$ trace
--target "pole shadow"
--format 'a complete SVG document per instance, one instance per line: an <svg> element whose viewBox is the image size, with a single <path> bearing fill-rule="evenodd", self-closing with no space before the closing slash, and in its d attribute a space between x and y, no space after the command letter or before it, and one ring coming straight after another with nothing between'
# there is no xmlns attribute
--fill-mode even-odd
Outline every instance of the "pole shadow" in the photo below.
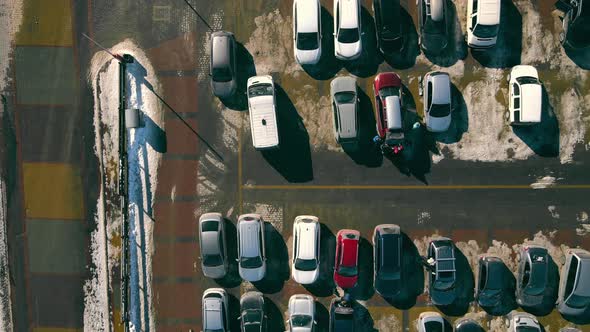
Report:
<svg viewBox="0 0 590 332"><path fill-rule="evenodd" d="M266 321L267 325L266 331L285 331L285 324L281 310L277 306L270 298L264 296L265 307Z"/></svg>
<svg viewBox="0 0 590 332"><path fill-rule="evenodd" d="M329 329L329 325L330 315L328 309L321 303L317 301L315 301L315 318L317 323L316 326L316 331L319 332L327 332Z"/></svg>
<svg viewBox="0 0 590 332"><path fill-rule="evenodd" d="M406 132L407 142L406 149L402 152L403 159L401 160L394 161L394 165L404 174L413 176L424 184L429 184L426 178L426 174L430 173L431 163L431 157L429 153L440 154L435 142L434 135L426 130L421 124L415 128L413 127Z"/></svg>
<svg viewBox="0 0 590 332"><path fill-rule="evenodd" d="M451 119L451 123L448 130L442 133L435 134L436 140L448 144L455 143L460 141L464 133L468 131L469 125L469 118L467 106L461 93L457 87L453 84L451 84L452 108Z"/></svg>
<svg viewBox="0 0 590 332"><path fill-rule="evenodd" d="M279 133L280 147L274 150L266 150L261 152L267 162L289 182L299 183L313 180L313 172L311 156L311 152L309 144L309 137L302 120L295 107L285 91L278 85L276 85L277 112Z"/></svg>
<svg viewBox="0 0 590 332"><path fill-rule="evenodd" d="M229 325L230 331L240 331L240 323L239 319L241 310L240 307L240 300L231 294L227 292L228 304L228 309Z"/></svg>
<svg viewBox="0 0 590 332"><path fill-rule="evenodd" d="M221 97L220 100L224 106L232 110L243 111L248 109L247 97L246 93L247 87L247 81L249 77L256 76L256 69L253 57L250 53L244 46L242 43L236 42L236 73L237 87L236 91L232 97L223 99Z"/></svg>
<svg viewBox="0 0 590 332"><path fill-rule="evenodd" d="M457 12L455 4L450 0L446 0L447 4L447 18L451 25L449 33L447 36L447 46L440 53L434 54L425 51L425 56L434 64L445 67L451 66L461 59L465 59L467 56L467 45L459 18Z"/></svg>
<svg viewBox="0 0 590 332"><path fill-rule="evenodd" d="M274 227L270 222L264 222L265 232L266 266L266 273L264 278L260 281L253 283L257 289L266 294L273 294L279 292L283 288L285 281L289 279L290 274L288 250L282 236Z"/></svg>
<svg viewBox="0 0 590 332"><path fill-rule="evenodd" d="M528 126L513 126L514 133L530 148L538 155L542 157L548 157L550 158L559 156L560 146L560 131L557 117L549 100L547 91L544 85L542 85L542 100L541 121L540 123Z"/></svg>
<svg viewBox="0 0 590 332"><path fill-rule="evenodd" d="M328 10L321 6L321 32L322 37L321 42L321 47L322 51L320 59L318 63L314 65L303 65L301 66L307 74L316 80L326 80L334 77L341 69L343 64L340 60L335 57L334 52L334 38L333 17Z"/></svg>
<svg viewBox="0 0 590 332"><path fill-rule="evenodd" d="M382 54L384 59L391 67L399 69L409 69L415 65L417 57L420 53L418 42L418 36L415 25L410 15L406 10L406 9L400 6L400 17L403 34L404 43L400 53L386 54Z"/></svg>
<svg viewBox="0 0 590 332"><path fill-rule="evenodd" d="M232 288L236 287L240 285L242 280L239 274L237 259L238 248L237 231L235 224L227 218L223 218L225 229L226 245L228 265L228 269L226 275L222 278L213 280L221 287L224 288Z"/></svg>
<svg viewBox="0 0 590 332"><path fill-rule="evenodd" d="M423 293L424 289L424 271L421 263L421 257L413 241L410 239L406 233L401 232L402 238L402 263L401 278L403 286L399 294L392 298L384 298L387 302L398 309L403 310L409 309L415 305L417 300L417 297Z"/></svg>
<svg viewBox="0 0 590 332"><path fill-rule="evenodd" d="M349 291L354 298L362 300L368 300L374 295L373 278L374 273L373 264L373 248L371 243L363 237L361 237L359 243L359 250L358 265L359 269L357 285Z"/></svg>
<svg viewBox="0 0 590 332"><path fill-rule="evenodd" d="M310 285L302 285L306 290L315 296L320 297L327 297L334 294L335 286L333 278L333 269L335 258L336 239L334 235L327 225L320 223L320 273L316 282Z"/></svg>
<svg viewBox="0 0 590 332"><path fill-rule="evenodd" d="M377 71L380 64L383 60L381 55L378 51L375 28L374 19L366 8L362 6L361 13L361 29L362 33L361 37L362 49L362 55L357 59L352 61L346 62L344 66L349 72L358 77L366 78L376 74Z"/></svg>
<svg viewBox="0 0 590 332"><path fill-rule="evenodd" d="M355 331L372 332L379 332L374 326L374 322L372 317L370 313L367 308L359 303L354 299L352 305L354 312L353 314L354 318L354 323Z"/></svg>
<svg viewBox="0 0 590 332"><path fill-rule="evenodd" d="M472 49L471 51L473 58L485 67L496 68L505 68L514 66L520 64L521 60L522 42L522 17L512 0L502 0L501 5L501 12L500 23L496 46L489 49Z"/></svg>
<svg viewBox="0 0 590 332"><path fill-rule="evenodd" d="M363 165L367 167L378 167L382 165L383 158L380 150L375 148L372 139L376 132L376 121L372 103L368 95L361 89L357 89L360 101L359 102L358 124L359 134L358 132L359 140L357 146L353 148L343 146L344 151L356 164Z"/></svg>
<svg viewBox="0 0 590 332"><path fill-rule="evenodd" d="M455 286L456 298L450 305L440 306L436 306L440 311L446 315L453 316L461 316L467 313L470 304L474 299L474 288L475 284L474 277L472 270L467 259L461 251L455 246L454 248L455 254L456 282Z"/></svg>

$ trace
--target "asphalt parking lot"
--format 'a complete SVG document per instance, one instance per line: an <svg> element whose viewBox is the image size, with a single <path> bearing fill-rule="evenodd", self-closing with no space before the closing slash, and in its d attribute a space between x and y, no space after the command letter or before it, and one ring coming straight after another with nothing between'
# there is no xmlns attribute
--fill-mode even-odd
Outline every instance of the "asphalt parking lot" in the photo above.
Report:
<svg viewBox="0 0 590 332"><path fill-rule="evenodd" d="M589 92L588 63L562 51L558 43L559 20L548 2L502 1L502 27L497 48L486 52L471 52L464 44L466 1L449 1L454 20L454 39L448 52L440 57L426 57L418 52L415 3L402 0L408 35L406 54L393 58L384 58L376 52L370 1L363 1L362 18L366 50L359 61L344 63L334 60L331 50L332 1L322 1L322 23L325 51L319 66L301 69L292 56L291 1L253 1L223 2L201 9L216 27L235 32L238 42L239 78L242 83L253 74L271 74L277 84L277 98L282 145L279 151L261 153L252 148L246 102L241 98L223 103L212 97L206 75L198 77L198 114L196 118L199 132L224 159L221 163L206 146L199 145L197 193L177 200L196 199L193 226L200 213L218 211L228 217L229 243L235 243L235 222L240 213L259 212L267 222L268 278L253 285L239 280L236 273L218 282L203 278L195 255L155 257L154 266L171 259L193 265L190 276L178 281L197 291L193 307L183 310L187 317L166 320L165 325L200 329L200 297L205 288L223 286L232 294L230 312L237 316L239 294L254 288L262 291L269 300L270 331L283 331L288 298L295 293L310 293L317 297L319 330L327 330L328 309L333 290L331 266L334 253L334 233L343 228L358 229L362 235L360 258L361 270L359 287L353 291L361 310L363 330L394 331L415 329L414 323L421 311L438 310L446 314L450 322L465 315L478 319L495 331L506 331L505 318L490 316L471 303L474 265L479 255L488 252L502 257L510 269L514 269L517 246L529 240L549 246L556 263L562 262L565 248L578 246L589 249L587 193L590 189L588 141ZM328 82L335 76L350 73L357 77L361 93L361 136L369 140L375 133L372 79L377 72L394 71L403 79L406 110L413 121L420 119L422 102L418 92L418 78L433 69L449 71L453 83L454 113L450 132L437 136L407 127L412 143L405 164L394 164L366 145L360 152L346 153L333 142ZM390 303L373 292L372 284L372 253L370 238L375 225L396 222L407 236L409 259L423 253L429 240L436 234L453 238L462 253L459 258L464 296L455 308L435 308L421 291L419 271L405 303ZM537 66L544 86L544 122L539 128L517 132L504 121L507 99L506 76L512 66L523 63ZM305 288L290 279L289 264L293 219L302 213L318 216L322 225L322 272L319 284ZM540 319L547 331L571 325L555 311ZM197 60L201 70L207 70L207 35L198 33ZM156 323L160 313L173 310L156 301ZM182 207L172 199L172 206ZM166 306L176 306L168 299Z"/></svg>

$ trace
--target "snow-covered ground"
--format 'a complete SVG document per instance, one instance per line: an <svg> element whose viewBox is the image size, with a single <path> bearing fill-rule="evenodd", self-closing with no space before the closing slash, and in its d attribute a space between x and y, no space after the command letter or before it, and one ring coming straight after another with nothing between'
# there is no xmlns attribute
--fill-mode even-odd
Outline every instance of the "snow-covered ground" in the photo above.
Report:
<svg viewBox="0 0 590 332"><path fill-rule="evenodd" d="M157 170L161 160L161 153L165 151L164 130L164 116L162 106L152 91L161 94L154 70L145 53L130 40L126 40L112 47L111 52L119 54L131 54L136 62L127 66L127 88L128 108L137 108L141 110L144 127L128 130L129 180L130 294L129 301L131 326L133 330L149 331L155 329L151 282L152 278L153 232L152 204L157 185ZM110 313L108 303L109 286L113 277L119 277L111 275L112 267L120 263L118 257L120 249L115 240L119 235L122 217L116 212L118 204L117 196L111 194L117 190L118 135L118 63L105 52L99 52L93 57L89 74L89 80L93 87L95 99L95 134L96 143L95 152L100 161L103 178L100 198L97 204L97 230L93 231L91 249L94 268L93 277L85 284L85 301L84 326L87 331L108 330Z"/></svg>
<svg viewBox="0 0 590 332"><path fill-rule="evenodd" d="M11 306L9 260L7 238L7 208L6 185L4 178L0 174L0 331L9 332L13 331L12 310Z"/></svg>
<svg viewBox="0 0 590 332"><path fill-rule="evenodd" d="M0 92L4 91L10 75L8 75L9 64L13 50L15 36L19 29L22 21L22 8L23 4L21 0L5 0L0 2L0 22L3 22L0 25Z"/></svg>

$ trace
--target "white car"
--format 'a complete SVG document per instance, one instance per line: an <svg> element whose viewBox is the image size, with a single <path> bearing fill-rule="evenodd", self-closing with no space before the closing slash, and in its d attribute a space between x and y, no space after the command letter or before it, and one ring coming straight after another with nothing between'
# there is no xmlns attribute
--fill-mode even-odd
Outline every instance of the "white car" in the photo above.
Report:
<svg viewBox="0 0 590 332"><path fill-rule="evenodd" d="M490 48L496 45L500 22L501 0L468 0L467 11L467 43L469 47L476 48Z"/></svg>
<svg viewBox="0 0 590 332"><path fill-rule="evenodd" d="M523 331L530 332L539 332L543 331L536 317L528 313L518 312L513 315L510 321L509 330L511 332L519 332Z"/></svg>
<svg viewBox="0 0 590 332"><path fill-rule="evenodd" d="M354 60L360 57L362 52L361 31L361 5L360 0L334 0L334 31L335 57L342 60Z"/></svg>
<svg viewBox="0 0 590 332"><path fill-rule="evenodd" d="M252 141L255 149L262 150L275 149L279 147L279 137L277 119L276 106L275 89L273 80L270 75L250 77L247 82L247 92L251 129Z"/></svg>
<svg viewBox="0 0 590 332"><path fill-rule="evenodd" d="M295 0L293 3L293 41L295 58L300 65L312 65L316 64L320 61L321 55L321 6L319 0Z"/></svg>
<svg viewBox="0 0 590 332"><path fill-rule="evenodd" d="M313 284L317 279L319 275L320 263L320 225L317 217L303 215L295 218L293 229L293 249L292 272L292 276L295 281L301 284Z"/></svg>
<svg viewBox="0 0 590 332"><path fill-rule="evenodd" d="M221 288L209 288L203 293L202 300L202 309L203 331L211 331L228 332L230 329L229 321L228 300L226 291Z"/></svg>
<svg viewBox="0 0 590 332"><path fill-rule="evenodd" d="M290 297L288 306L289 318L288 322L289 324L289 332L312 332L316 324L315 317L315 302L312 296L305 294L297 294Z"/></svg>
<svg viewBox="0 0 590 332"><path fill-rule="evenodd" d="M435 312L424 312L419 315L418 322L418 332L445 332L445 323L443 317L439 313Z"/></svg>
<svg viewBox="0 0 590 332"><path fill-rule="evenodd" d="M240 277L244 280L254 282L262 280L266 273L266 259L265 246L264 223L260 215L256 214L247 214L239 216L237 225L238 235L238 268Z"/></svg>
<svg viewBox="0 0 590 332"><path fill-rule="evenodd" d="M444 132L449 128L451 121L451 113L452 109L451 102L451 84L449 75L447 73L438 71L428 72L424 77L423 81L424 101L423 99L424 108L424 119L427 130L434 132Z"/></svg>
<svg viewBox="0 0 590 332"><path fill-rule="evenodd" d="M527 125L541 123L542 103L542 87L538 77L538 72L534 67L527 65L520 65L513 67L508 78L509 84L509 119L511 125Z"/></svg>

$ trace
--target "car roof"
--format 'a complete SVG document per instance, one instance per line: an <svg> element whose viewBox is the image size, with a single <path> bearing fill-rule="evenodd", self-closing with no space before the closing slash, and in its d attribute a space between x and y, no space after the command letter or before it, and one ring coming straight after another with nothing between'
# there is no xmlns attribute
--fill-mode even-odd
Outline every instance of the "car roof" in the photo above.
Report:
<svg viewBox="0 0 590 332"><path fill-rule="evenodd" d="M218 232L203 232L201 235L201 249L203 255L213 255L220 254L220 252Z"/></svg>
<svg viewBox="0 0 590 332"><path fill-rule="evenodd" d="M241 255L244 257L256 257L260 255L260 242L259 238L261 230L261 222L255 219L253 220L241 220L239 224L239 236Z"/></svg>
<svg viewBox="0 0 590 332"><path fill-rule="evenodd" d="M488 25L495 25L500 24L501 0L479 0L478 7L478 20L477 18L479 24Z"/></svg>
<svg viewBox="0 0 590 332"><path fill-rule="evenodd" d="M298 235L298 244L297 248L298 250L297 257L303 259L314 259L316 252L316 237L317 227L319 227L318 223L300 222L297 227Z"/></svg>
<svg viewBox="0 0 590 332"><path fill-rule="evenodd" d="M400 234L385 233L381 235L379 239L379 245L381 253L381 262L378 263L383 267L394 268L401 269L401 246L402 238Z"/></svg>
<svg viewBox="0 0 590 332"><path fill-rule="evenodd" d="M449 104L451 100L450 83L450 77L447 73L443 72L431 72L428 74L433 86L432 91L432 104Z"/></svg>
<svg viewBox="0 0 590 332"><path fill-rule="evenodd" d="M385 107L387 118L387 125L388 129L402 129L402 115L401 104L399 96L392 96L387 96L385 99Z"/></svg>
<svg viewBox="0 0 590 332"><path fill-rule="evenodd" d="M359 7L357 2L358 0L339 0L340 8L340 28L359 28Z"/></svg>
<svg viewBox="0 0 590 332"><path fill-rule="evenodd" d="M234 34L222 31L218 31L220 32L213 33L211 37L212 52L211 57L211 64L212 68L224 68L228 66L230 61L229 45L231 38Z"/></svg>
<svg viewBox="0 0 590 332"><path fill-rule="evenodd" d="M520 107L521 113L520 118L522 122L541 122L542 104L542 86L539 84L524 84L520 85L521 101Z"/></svg>
<svg viewBox="0 0 590 332"><path fill-rule="evenodd" d="M341 230L338 235L341 247L342 255L341 260L342 264L349 266L355 265L357 264L358 248L358 243L360 238L360 234L356 231L346 230Z"/></svg>
<svg viewBox="0 0 590 332"><path fill-rule="evenodd" d="M223 319L221 310L223 305L221 299L217 298L206 298L203 302L203 309L205 313L204 319L206 323L206 328L214 330L223 328Z"/></svg>
<svg viewBox="0 0 590 332"><path fill-rule="evenodd" d="M297 32L318 32L319 30L318 24L319 20L319 8L317 0L297 0L295 4L297 9Z"/></svg>

